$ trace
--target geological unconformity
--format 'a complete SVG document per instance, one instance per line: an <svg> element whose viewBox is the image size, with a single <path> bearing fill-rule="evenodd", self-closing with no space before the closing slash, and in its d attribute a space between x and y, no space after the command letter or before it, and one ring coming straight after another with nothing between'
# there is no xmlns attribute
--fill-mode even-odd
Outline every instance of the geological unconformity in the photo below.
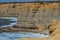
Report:
<svg viewBox="0 0 60 40"><path fill-rule="evenodd" d="M60 17L59 14L60 16L60 10L59 12L60 7L60 3L58 2L52 2L54 3L50 2L52 3L48 2L42 2L40 3L9 3L3 4L5 3L1 4L0 5L0 16L5 17L17 17L18 18L17 25L21 27L33 27L34 25L34 27L40 24L47 25L45 24L55 19L58 19L59 21ZM47 19L48 19L48 20L47 21Z"/></svg>

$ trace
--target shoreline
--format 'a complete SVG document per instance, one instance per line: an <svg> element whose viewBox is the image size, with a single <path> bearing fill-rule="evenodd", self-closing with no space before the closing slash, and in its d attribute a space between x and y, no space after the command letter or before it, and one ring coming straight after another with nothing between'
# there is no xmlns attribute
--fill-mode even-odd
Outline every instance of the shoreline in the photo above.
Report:
<svg viewBox="0 0 60 40"><path fill-rule="evenodd" d="M48 36L48 33L45 33L41 31L43 30L38 30L41 28L37 29L32 29L26 28L26 30L23 26L22 28L17 26L14 26L10 27L0 28L0 33L3 32L21 32L19 31L25 32L29 32L36 33L47 34ZM45 30L45 29L44 28L44 30Z"/></svg>

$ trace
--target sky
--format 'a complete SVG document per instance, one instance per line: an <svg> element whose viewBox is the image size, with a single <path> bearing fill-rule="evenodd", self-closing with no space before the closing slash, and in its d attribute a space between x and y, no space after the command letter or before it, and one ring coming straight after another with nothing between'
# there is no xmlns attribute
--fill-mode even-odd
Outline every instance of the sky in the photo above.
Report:
<svg viewBox="0 0 60 40"><path fill-rule="evenodd" d="M31 2L36 0L0 0L0 2ZM57 0L38 0L41 1L59 1Z"/></svg>

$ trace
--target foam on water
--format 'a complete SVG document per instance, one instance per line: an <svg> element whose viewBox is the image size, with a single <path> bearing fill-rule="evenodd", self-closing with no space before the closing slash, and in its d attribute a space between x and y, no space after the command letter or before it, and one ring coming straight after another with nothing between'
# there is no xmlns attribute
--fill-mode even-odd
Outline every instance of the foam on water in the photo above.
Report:
<svg viewBox="0 0 60 40"><path fill-rule="evenodd" d="M12 20L10 21L16 21L12 23L12 22L8 25L0 26L0 28L5 27L10 27L17 24L17 18L15 17L0 17L0 18ZM2 21L0 21L0 22L4 22ZM7 22L7 21L6 20L6 22Z"/></svg>
<svg viewBox="0 0 60 40"><path fill-rule="evenodd" d="M50 37L48 35L40 34L41 33L36 33L24 32L8 32L10 33L2 32L4 33L0 33L0 40L15 40L21 38L34 38L38 37L36 38L45 37Z"/></svg>

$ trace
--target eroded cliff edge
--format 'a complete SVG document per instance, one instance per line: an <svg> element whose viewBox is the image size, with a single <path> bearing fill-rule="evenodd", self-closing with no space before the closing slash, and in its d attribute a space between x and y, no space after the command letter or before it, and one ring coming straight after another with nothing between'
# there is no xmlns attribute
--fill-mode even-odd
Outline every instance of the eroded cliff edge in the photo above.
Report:
<svg viewBox="0 0 60 40"><path fill-rule="evenodd" d="M3 17L17 17L18 20L16 25L20 27L26 28L24 27L29 28L33 28L31 27L35 28L36 27L40 28L39 31L43 29L42 28L46 29L46 27L44 26L48 25L46 24L52 21L53 20L59 20L60 18L60 10L59 12L60 7L60 3L58 2L52 2L54 3L46 2L48 3L44 2L40 2L42 3L10 3L4 4L0 4L0 16ZM14 30L17 30L15 29L11 28ZM41 26L42 24L43 26L44 27ZM26 29L28 30L30 29ZM34 29L34 31L35 31L35 30ZM38 31L37 30L37 32L38 32Z"/></svg>
<svg viewBox="0 0 60 40"><path fill-rule="evenodd" d="M48 26L49 31L51 32L49 37L45 38L26 38L16 39L19 40L60 40L60 30L59 32L60 28L60 21L52 21L54 22L50 22Z"/></svg>

